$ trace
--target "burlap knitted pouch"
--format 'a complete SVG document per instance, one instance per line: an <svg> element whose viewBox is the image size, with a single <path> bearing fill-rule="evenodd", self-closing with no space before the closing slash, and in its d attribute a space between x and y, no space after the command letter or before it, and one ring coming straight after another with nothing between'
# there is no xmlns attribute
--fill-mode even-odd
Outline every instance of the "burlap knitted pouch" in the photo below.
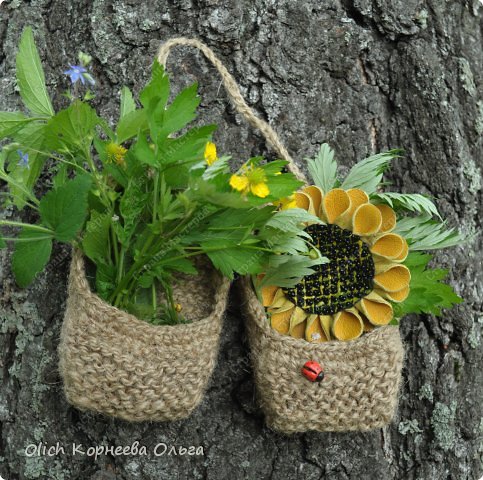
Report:
<svg viewBox="0 0 483 480"><path fill-rule="evenodd" d="M378 328L354 341L346 342L334 341L322 343L312 343L280 334L271 328L263 307L256 296L250 278L243 278L241 284L244 296L251 356L258 396L269 427L285 433L311 431L363 431L382 427L390 422L396 409L404 354L398 328L393 326ZM301 374L301 367L309 360L314 360L324 365L325 377L321 383L309 383Z"/></svg>
<svg viewBox="0 0 483 480"><path fill-rule="evenodd" d="M212 269L201 272L199 276L183 279L174 286L174 295L183 298L183 308L192 323L163 326L152 325L108 304L92 292L86 278L83 256L79 251L74 251L70 272L67 305L59 344L60 372L63 380L65 394L69 403L82 410L89 410L130 421L165 421L185 418L194 410L201 400L216 362L220 332L230 283ZM195 312L204 310L207 315L203 318L193 318ZM200 284L204 292L200 293Z"/></svg>

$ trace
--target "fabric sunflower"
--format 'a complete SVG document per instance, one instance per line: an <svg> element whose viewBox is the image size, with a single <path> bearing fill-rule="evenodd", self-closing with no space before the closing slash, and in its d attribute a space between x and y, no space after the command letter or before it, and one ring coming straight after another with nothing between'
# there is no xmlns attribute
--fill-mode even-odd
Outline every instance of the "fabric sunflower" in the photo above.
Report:
<svg viewBox="0 0 483 480"><path fill-rule="evenodd" d="M296 206L320 218L325 224L309 224L305 230L311 235L313 245L331 262L314 267L315 273L305 277L295 287L287 288L268 286L261 289L262 301L270 316L271 326L281 334L286 334L312 342L322 342L336 339L345 341L357 338L365 331L388 324L394 316L391 302L403 302L409 294L410 270L402 264L408 254L408 243L402 236L391 232L396 225L396 214L390 206L372 204L364 190L333 188L325 194L318 186L308 186L295 194Z"/></svg>

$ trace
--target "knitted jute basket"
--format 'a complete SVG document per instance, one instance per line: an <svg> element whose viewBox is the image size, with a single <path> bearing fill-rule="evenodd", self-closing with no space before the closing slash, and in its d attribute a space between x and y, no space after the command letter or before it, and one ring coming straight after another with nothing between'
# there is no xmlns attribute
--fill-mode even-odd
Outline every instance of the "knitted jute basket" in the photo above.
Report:
<svg viewBox="0 0 483 480"><path fill-rule="evenodd" d="M108 304L91 291L85 272L84 260L80 251L74 251L70 272L67 304L59 345L59 365L67 400L81 410L90 410L130 421L163 421L181 419L190 415L202 398L216 361L220 333L230 283L211 269L201 272L199 276L184 279L175 284L174 295L183 299L183 311L192 323L162 326L152 325ZM199 312L204 312L206 316L198 320Z"/></svg>
<svg viewBox="0 0 483 480"><path fill-rule="evenodd" d="M303 340L281 335L270 327L265 311L254 292L251 280L245 277L240 283L246 300L248 334L258 396L270 427L286 433L301 432L311 430L330 431L368 430L384 426L390 422L396 409L404 354L398 328L390 326L379 328L355 341L347 342L330 342L313 344ZM282 158L288 161L287 168L300 180L307 183L304 174L297 166L275 132L268 123L257 117L245 101L236 82L221 62L208 47L197 40L179 38L167 41L160 49L158 60L164 65L170 49L177 45L189 45L201 50L219 72L225 87L236 108L250 123L261 131L267 141ZM323 364L327 377L320 383L309 383L301 374L301 368L307 360L315 360Z"/></svg>
<svg viewBox="0 0 483 480"><path fill-rule="evenodd" d="M322 431L363 431L382 427L390 422L396 409L404 354L398 328L391 326L379 328L353 341L347 342L334 341L322 343L312 343L280 334L270 327L264 309L253 290L250 279L244 278L241 282L246 301L245 305L248 319L248 332L251 349L251 356L260 403L265 413L268 426L285 433L303 432L311 430ZM301 368L308 359L318 361L324 366L325 376L321 383L309 383L301 374Z"/></svg>

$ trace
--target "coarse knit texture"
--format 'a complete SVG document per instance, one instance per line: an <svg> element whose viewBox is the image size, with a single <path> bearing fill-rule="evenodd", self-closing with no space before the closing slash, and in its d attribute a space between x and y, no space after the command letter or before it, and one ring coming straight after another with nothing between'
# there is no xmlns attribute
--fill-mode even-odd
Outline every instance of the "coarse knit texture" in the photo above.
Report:
<svg viewBox="0 0 483 480"><path fill-rule="evenodd" d="M212 269L177 283L175 287L177 293L183 300L184 313L190 320L190 315L200 310L199 295L192 295L206 284L213 285L212 295L204 300L210 311L206 317L191 323L174 325L152 325L105 302L92 292L86 278L84 260L80 251L75 251L71 262L67 304L59 346L60 371L63 381L65 394L69 403L82 410L89 410L129 421L167 421L187 418L201 401L217 359L219 339L230 283Z"/></svg>
<svg viewBox="0 0 483 480"><path fill-rule="evenodd" d="M396 410L403 363L404 351L397 326L380 327L354 341L346 342L335 341L320 343L312 343L280 334L271 328L263 307L254 292L250 278L243 278L241 284L245 301L243 306L247 316L248 335L258 397L266 418L267 425L271 428L287 434L309 431L363 431L383 427L391 421ZM308 360L314 360L323 365L325 376L321 383L311 383L301 375L301 369Z"/></svg>

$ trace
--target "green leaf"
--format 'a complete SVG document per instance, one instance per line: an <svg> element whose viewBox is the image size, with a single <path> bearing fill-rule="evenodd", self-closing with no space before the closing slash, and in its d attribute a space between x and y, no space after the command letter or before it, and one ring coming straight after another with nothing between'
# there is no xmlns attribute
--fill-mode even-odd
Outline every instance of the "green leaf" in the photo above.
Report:
<svg viewBox="0 0 483 480"><path fill-rule="evenodd" d="M116 268L112 265L108 265L100 263L96 265L96 293L103 299L107 301L115 288Z"/></svg>
<svg viewBox="0 0 483 480"><path fill-rule="evenodd" d="M157 60L155 60L152 67L152 76L150 81L140 93L140 100L143 106L151 112L157 107L164 108L169 97L170 85L168 76L165 74L164 69Z"/></svg>
<svg viewBox="0 0 483 480"><path fill-rule="evenodd" d="M127 140L147 131L148 127L148 123L145 109L139 109L128 113L123 117L120 120L116 129L117 141L120 144L124 143Z"/></svg>
<svg viewBox="0 0 483 480"><path fill-rule="evenodd" d="M369 194L373 193L381 182L382 181L383 173L389 166L391 160L399 157L403 150L390 150L390 151L374 155L359 162L354 166L352 168L345 179L341 184L341 188L345 190L353 188L358 188L363 190Z"/></svg>
<svg viewBox="0 0 483 480"><path fill-rule="evenodd" d="M142 188L142 184L134 179L131 179L120 201L120 212L123 219L123 227L116 231L119 237L119 241L126 246L128 245L132 236L135 232L137 225L142 219L142 214L146 207L148 197Z"/></svg>
<svg viewBox="0 0 483 480"><path fill-rule="evenodd" d="M46 145L53 150L61 150L66 147L71 151L90 147L95 135L95 126L99 124L100 120L94 109L84 102L76 101L66 109L61 111L49 120L46 129Z"/></svg>
<svg viewBox="0 0 483 480"><path fill-rule="evenodd" d="M313 267L320 264L329 263L328 259L324 257L313 259L308 256L300 255L272 255L270 258L269 268L265 271L265 275L261 281L257 283L256 287L261 288L265 286L276 286L289 288L295 286L304 277L314 273Z"/></svg>
<svg viewBox="0 0 483 480"><path fill-rule="evenodd" d="M16 59L16 68L18 85L22 99L26 107L33 113L44 116L51 116L55 114L45 85L45 78L40 59L35 43L31 27L26 27L23 31L19 46L19 50Z"/></svg>
<svg viewBox="0 0 483 480"><path fill-rule="evenodd" d="M155 167L158 167L158 163L154 152L151 148L146 137L142 134L138 139L136 143L130 148L130 153L135 156L140 163Z"/></svg>
<svg viewBox="0 0 483 480"><path fill-rule="evenodd" d="M313 159L307 159L308 167L309 172L314 182L314 184L321 188L324 193L326 193L330 190L335 187L337 180L337 163L334 159L334 152L327 143L321 145L318 155Z"/></svg>
<svg viewBox="0 0 483 480"><path fill-rule="evenodd" d="M94 210L92 212L90 220L86 224L86 232L83 238L82 243L83 251L87 257L97 264L110 264L109 249L109 237L111 218L108 213L101 213Z"/></svg>
<svg viewBox="0 0 483 480"><path fill-rule="evenodd" d="M29 123L34 120L19 112L0 112L0 138L8 137L14 134L20 130Z"/></svg>
<svg viewBox="0 0 483 480"><path fill-rule="evenodd" d="M411 270L410 292L408 298L400 304L393 305L395 316L400 317L410 313L421 313L432 314L438 316L442 315L442 309L451 307L463 301L453 290L451 286L441 282L447 275L449 271L442 269L433 269L427 268L427 264L431 260L432 256L428 254L418 253L410 253L404 264Z"/></svg>
<svg viewBox="0 0 483 480"><path fill-rule="evenodd" d="M240 246L228 248L222 248L223 240L220 240L220 250L210 251L216 245L216 241L212 241L207 244L201 244L201 248L206 248L206 253L216 268L225 276L230 279L234 279L234 272L243 275L260 273L263 268L263 264L266 259L266 255L257 250L244 248Z"/></svg>
<svg viewBox="0 0 483 480"><path fill-rule="evenodd" d="M196 118L196 110L200 102L200 98L197 94L198 85L195 83L182 91L167 108L162 110L158 109L156 111L157 116L156 123L159 124L159 129L157 129L157 137L165 137L185 127L190 122ZM161 111L162 115L158 115Z"/></svg>
<svg viewBox="0 0 483 480"><path fill-rule="evenodd" d="M303 236L310 237L304 230L305 227L304 222L309 222L315 224L323 224L324 222L317 217L308 213L306 210L299 208L295 208L291 209L283 210L274 214L272 218L266 223L267 226L278 229L278 230L291 232Z"/></svg>
<svg viewBox="0 0 483 480"><path fill-rule="evenodd" d="M27 192L32 192L35 186L46 161L46 156L38 152L42 152L45 139L45 135L46 123L31 123L14 135L14 139L20 149L25 153L29 153L29 168L24 168L18 165L18 156L16 150L12 153L9 167L12 177L21 185L26 188L23 190L12 185L10 187L11 192L15 195L14 203L19 210L25 206L27 198Z"/></svg>
<svg viewBox="0 0 483 480"><path fill-rule="evenodd" d="M136 105L131 92L128 87L124 86L121 90L121 96L120 115L120 119L124 118L128 114L136 110Z"/></svg>
<svg viewBox="0 0 483 480"><path fill-rule="evenodd" d="M218 159L211 165L206 168L203 173L202 178L206 180L209 180L221 174L229 173L230 170L229 163L232 157L226 156ZM203 162L205 167L207 162Z"/></svg>
<svg viewBox="0 0 483 480"><path fill-rule="evenodd" d="M396 211L407 211L416 212L420 214L426 214L430 216L436 216L442 219L435 205L427 196L420 194L408 194L392 192L386 192L384 193L375 193L371 195L371 200L375 203L386 203Z"/></svg>
<svg viewBox="0 0 483 480"><path fill-rule="evenodd" d="M86 175L79 175L74 179L67 182L61 186L48 192L40 201L39 209L42 221L47 226L55 232L55 239L62 242L68 242L75 238L75 237L82 227L88 212L88 204L87 200L89 191L91 186L91 178Z"/></svg>
<svg viewBox="0 0 483 480"><path fill-rule="evenodd" d="M6 244L5 240L1 237L0 238L0 249L6 248L7 245Z"/></svg>
<svg viewBox="0 0 483 480"><path fill-rule="evenodd" d="M467 240L458 232L453 228L446 228L446 222L439 222L433 219L428 215L423 215L418 217L409 217L398 220L394 232L399 234L407 239L410 251L421 250L431 250L452 247L466 242Z"/></svg>
<svg viewBox="0 0 483 480"><path fill-rule="evenodd" d="M17 283L20 287L24 288L28 286L39 272L43 270L50 258L52 247L52 239L45 237L45 233L23 229L19 236L20 240L29 240L16 242L12 260L12 269Z"/></svg>
<svg viewBox="0 0 483 480"><path fill-rule="evenodd" d="M183 135L176 138L168 138L164 139L158 143L160 160L161 165L164 165L181 161L186 165L202 160L206 142L211 139L211 135L216 130L216 125L207 125L202 127L196 127L191 129Z"/></svg>

